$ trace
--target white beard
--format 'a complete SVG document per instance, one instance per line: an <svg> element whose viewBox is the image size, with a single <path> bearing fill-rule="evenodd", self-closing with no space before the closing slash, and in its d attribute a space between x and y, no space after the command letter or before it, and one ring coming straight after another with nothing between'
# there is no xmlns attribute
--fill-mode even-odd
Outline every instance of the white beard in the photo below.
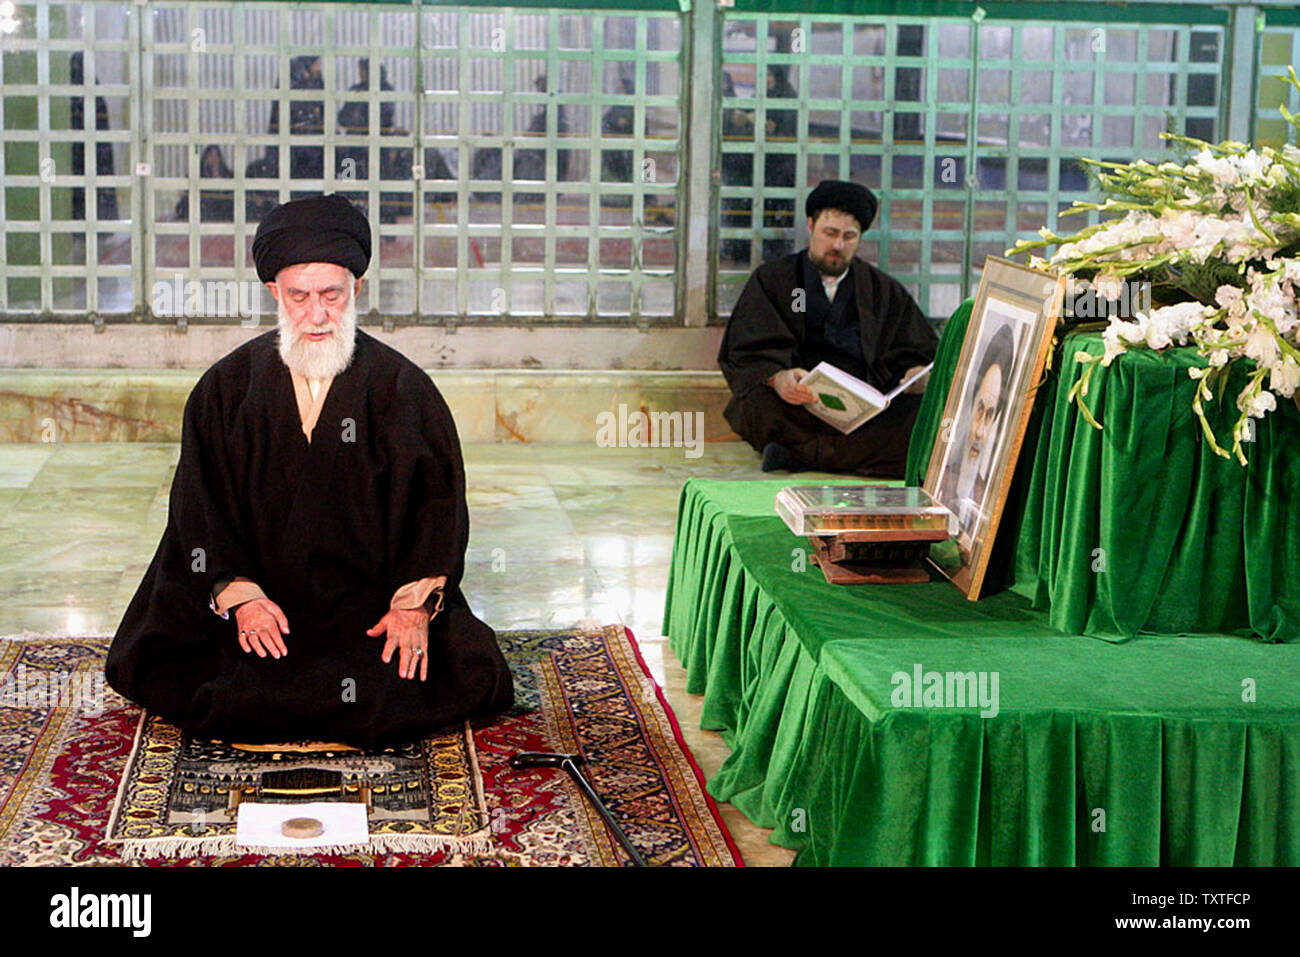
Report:
<svg viewBox="0 0 1300 957"><path fill-rule="evenodd" d="M969 500L974 508L982 504L974 501L974 486L978 480L986 480L992 461L993 436L996 436L1000 421L1000 417L990 425L989 431L977 456L973 458L964 455L956 486L956 494L959 500ZM968 436L967 443L971 442Z"/></svg>
<svg viewBox="0 0 1300 957"><path fill-rule="evenodd" d="M956 486L956 494L959 500L973 499L974 487L978 471L979 459L965 458L962 463Z"/></svg>
<svg viewBox="0 0 1300 957"><path fill-rule="evenodd" d="M305 338L305 333L294 328L282 302L278 304L277 313L279 334L278 341L280 357L291 370L309 379L328 379L342 373L350 363L355 345L356 321L356 306L352 292L332 336L322 341L314 342Z"/></svg>

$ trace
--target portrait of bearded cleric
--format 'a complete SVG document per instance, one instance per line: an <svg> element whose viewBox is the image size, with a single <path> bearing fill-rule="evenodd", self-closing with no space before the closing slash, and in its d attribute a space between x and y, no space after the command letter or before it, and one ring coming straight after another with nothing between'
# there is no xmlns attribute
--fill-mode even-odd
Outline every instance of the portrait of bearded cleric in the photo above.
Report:
<svg viewBox="0 0 1300 957"><path fill-rule="evenodd" d="M1015 317L998 311L998 303L990 301L974 360L961 384L961 401L951 432L952 440L947 447L940 486L940 499L957 517L960 540L968 547L982 519L987 518L990 478L1005 440L1017 369L1026 326Z"/></svg>

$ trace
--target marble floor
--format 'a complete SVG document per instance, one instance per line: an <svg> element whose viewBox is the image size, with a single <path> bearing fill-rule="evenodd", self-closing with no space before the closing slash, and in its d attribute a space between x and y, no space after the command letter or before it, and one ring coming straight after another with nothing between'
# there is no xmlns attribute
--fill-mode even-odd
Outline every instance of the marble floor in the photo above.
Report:
<svg viewBox="0 0 1300 957"><path fill-rule="evenodd" d="M487 444L464 446L472 532L463 587L476 613L497 629L569 627L579 623L623 623L635 634L655 678L665 689L697 761L710 776L729 753L718 734L699 730L700 699L685 692L685 673L662 637L661 626L678 497L686 478L750 479L762 477L755 454L741 442L705 444L700 458L686 458L682 449ZM168 493L179 447L170 443L63 443L59 444L0 444L0 634L31 632L74 635L113 634L151 558L166 520ZM793 854L767 842L767 833L726 803L721 811L749 865L786 865Z"/></svg>

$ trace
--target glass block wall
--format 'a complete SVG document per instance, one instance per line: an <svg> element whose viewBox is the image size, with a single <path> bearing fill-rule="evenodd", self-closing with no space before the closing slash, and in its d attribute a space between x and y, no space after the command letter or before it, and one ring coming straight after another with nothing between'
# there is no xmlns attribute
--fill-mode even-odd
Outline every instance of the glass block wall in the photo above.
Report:
<svg viewBox="0 0 1300 957"><path fill-rule="evenodd" d="M78 318L104 309L129 312L141 294L142 231L133 210L138 188L132 165L136 157L134 128L140 123L141 83L135 51L139 48L138 21L127 4L23 4L0 28L0 219L5 231L0 249L0 313L27 316L58 314Z"/></svg>
<svg viewBox="0 0 1300 957"><path fill-rule="evenodd" d="M930 316L941 319L974 287L984 259L1048 224L1089 186L1077 159L1160 157L1162 129L1213 139L1225 136L1234 21L1224 4L871 3L836 0L736 0L730 8L663 0L591 0L602 9L555 8L527 0L503 8L421 2L75 2L32 0L0 24L0 316L19 321L233 322L243 310L186 307L181 293L192 280L229 281L232 299L271 312L247 254L256 225L274 203L323 190L343 192L366 208L378 240L361 310L385 321L689 325L724 321L750 269L805 242L802 200L819 179L842 176L872 185L883 202L861 253L905 281ZM1262 140L1285 133L1275 122L1277 102L1300 103L1268 76L1300 58L1295 10L1267 5L1253 23L1253 129ZM687 261L701 270L700 315L685 316ZM690 115L689 103L707 103L707 115ZM696 43L707 17L709 44Z"/></svg>
<svg viewBox="0 0 1300 957"><path fill-rule="evenodd" d="M76 318L88 312L168 319L185 313L182 291L191 280L228 280L263 313L275 311L267 291L258 287L248 252L258 223L274 204L306 194L339 191L358 203L377 225L378 241L359 311L410 319L671 321L677 309L678 218L682 140L683 20L679 13L507 9L379 4L151 2L147 5L48 2L23 5L21 24L3 48L4 220L11 231L4 249L0 312Z"/></svg>
<svg viewBox="0 0 1300 957"><path fill-rule="evenodd" d="M1090 190L1079 156L1119 160L1159 156L1171 149L1158 136L1165 130L1216 141L1220 135L1220 96L1226 27L1216 24L1009 20L977 17L854 17L736 12L726 16L722 57L720 231L716 276L718 312L728 314L748 273L759 262L806 245L808 227L800 205L810 185L827 178L851 179L876 189L882 201L875 225L864 236L861 254L904 282L929 316L947 316L976 285L986 256L1000 254L1043 224L1055 228L1058 213Z"/></svg>

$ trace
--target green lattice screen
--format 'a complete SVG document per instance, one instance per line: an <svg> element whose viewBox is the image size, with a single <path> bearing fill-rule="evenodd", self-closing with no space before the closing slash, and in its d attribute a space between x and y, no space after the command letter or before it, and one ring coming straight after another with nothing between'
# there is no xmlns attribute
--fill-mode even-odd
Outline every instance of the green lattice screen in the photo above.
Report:
<svg viewBox="0 0 1300 957"><path fill-rule="evenodd" d="M681 149L682 21L674 15L504 11L491 13L425 11L425 37L436 37L437 47L424 50L426 122L422 134L426 164L423 277L426 302L450 302L455 291L456 315L492 315L495 298L506 292L513 316L670 318L674 315ZM459 174L437 185L430 157L459 149ZM475 65L501 68L485 80ZM456 123L437 124L439 110L456 118Z"/></svg>
<svg viewBox="0 0 1300 957"><path fill-rule="evenodd" d="M1090 154L1119 160L1159 152L1155 133L1167 127L1214 139L1223 134L1228 14L1205 5L987 4L991 14L976 23L972 4L811 2L826 14L729 11L722 16L721 64L737 88L725 96L710 48L693 49L684 33L713 12L707 4L686 14L666 0L632 11L601 0L602 11L564 8L322 3L78 3L43 0L19 5L19 29L0 46L0 215L7 232L0 249L0 314L76 320L152 306L155 283L197 278L252 282L244 251L266 205L301 192L341 189L365 204L381 238L363 306L389 317L704 322L704 305L682 317L686 263L705 248L686 250L684 236L717 236L707 281L724 316L748 268L800 240L799 206L810 183L829 175L858 178L882 191L882 211L864 252L910 284L931 316L943 316L971 288L982 259L1047 222L1086 188L1074 161ZM710 165L707 140L693 172L718 171L720 181L685 223L685 132L727 126ZM1292 11L1269 9L1259 60L1296 55ZM712 96L708 123L684 115L687 76ZM786 68L792 95L767 94L767 67ZM295 78L304 58L320 63L319 87ZM363 58L387 72L361 82ZM744 114L764 120L747 134Z"/></svg>
<svg viewBox="0 0 1300 957"><path fill-rule="evenodd" d="M1225 29L1218 24L1044 22L946 17L864 17L735 13L727 15L722 61L722 131L717 298L719 313L727 314L749 270L760 261L807 243L801 204L809 188L823 178L847 178L868 184L881 195L877 222L864 238L863 253L909 286L928 315L945 317L976 283L985 256L1001 252L1045 223L1055 228L1058 212L1089 190L1076 158L1090 156L1119 160L1155 155L1165 149L1157 134L1166 129L1215 140L1220 123L1220 77Z"/></svg>
<svg viewBox="0 0 1300 957"><path fill-rule="evenodd" d="M4 43L0 212L10 236L1 248L0 313L75 317L84 313L125 315L142 306L163 317L185 316L182 301L157 295L195 279L247 283L263 316L273 308L245 255L261 216L276 202L322 190L343 192L365 207L380 237L360 309L392 317L670 321L677 311L677 243L682 139L683 21L679 12L315 3L71 3L43 0L20 6L21 27ZM102 105L103 130L72 131L74 104L91 118ZM79 169L70 158L86 139L95 158ZM84 85L70 80L78 50L84 53ZM82 193L98 189L101 202L86 204ZM54 177L40 175L47 157L54 160Z"/></svg>
<svg viewBox="0 0 1300 957"><path fill-rule="evenodd" d="M133 265L141 260L141 231L134 227L132 210L135 199L133 128L141 114L138 68L138 20L128 6L37 3L17 7L16 28L0 41L0 215L5 235L0 247L0 314L85 314L134 304L141 280Z"/></svg>

